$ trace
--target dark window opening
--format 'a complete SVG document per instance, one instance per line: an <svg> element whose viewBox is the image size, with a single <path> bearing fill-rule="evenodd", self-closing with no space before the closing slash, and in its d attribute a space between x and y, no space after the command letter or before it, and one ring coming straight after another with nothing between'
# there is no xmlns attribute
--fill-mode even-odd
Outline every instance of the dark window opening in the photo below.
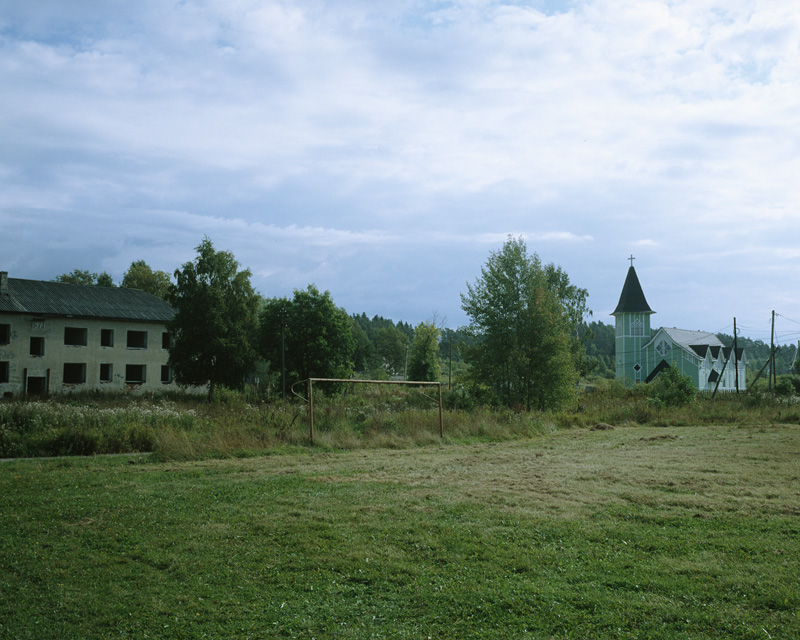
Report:
<svg viewBox="0 0 800 640"><path fill-rule="evenodd" d="M147 348L147 331L137 331L129 330L127 333L127 348L143 349Z"/></svg>
<svg viewBox="0 0 800 640"><path fill-rule="evenodd" d="M44 337L30 337L30 355L39 357L44 356Z"/></svg>
<svg viewBox="0 0 800 640"><path fill-rule="evenodd" d="M9 377L10 366L8 361L2 361L0 364L0 383L8 383L10 378Z"/></svg>
<svg viewBox="0 0 800 640"><path fill-rule="evenodd" d="M82 384L86 382L86 363L64 363L63 374L63 384Z"/></svg>
<svg viewBox="0 0 800 640"><path fill-rule="evenodd" d="M162 335L162 349L168 350L171 346L171 337L169 333L170 332L163 332Z"/></svg>
<svg viewBox="0 0 800 640"><path fill-rule="evenodd" d="M113 368L112 364L108 363L100 363L100 382L111 382L113 375Z"/></svg>
<svg viewBox="0 0 800 640"><path fill-rule="evenodd" d="M146 381L146 365L129 365L126 365L126 375L125 382L131 384L140 384Z"/></svg>
<svg viewBox="0 0 800 640"><path fill-rule="evenodd" d="M101 329L101 346L106 347L114 347L114 331L111 329Z"/></svg>
<svg viewBox="0 0 800 640"><path fill-rule="evenodd" d="M171 369L168 365L161 365L161 382L164 384L169 384L172 382Z"/></svg>
<svg viewBox="0 0 800 640"><path fill-rule="evenodd" d="M88 330L85 328L65 327L64 336L64 344L68 346L87 346L87 338Z"/></svg>
<svg viewBox="0 0 800 640"><path fill-rule="evenodd" d="M47 377L28 377L27 382L27 387L26 392L30 395L43 395L47 393Z"/></svg>
<svg viewBox="0 0 800 640"><path fill-rule="evenodd" d="M0 344L10 344L11 328L11 324L0 324Z"/></svg>

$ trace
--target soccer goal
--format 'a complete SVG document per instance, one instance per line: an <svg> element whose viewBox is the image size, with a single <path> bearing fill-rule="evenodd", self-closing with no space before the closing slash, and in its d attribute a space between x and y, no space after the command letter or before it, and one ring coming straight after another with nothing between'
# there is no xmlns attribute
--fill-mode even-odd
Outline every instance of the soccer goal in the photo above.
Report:
<svg viewBox="0 0 800 640"><path fill-rule="evenodd" d="M307 383L309 422L309 437L312 444L314 443L314 414L313 387L314 383L339 383L362 384L385 385L397 385L438 387L439 434L442 438L444 434L443 425L442 396L442 382L415 381L375 380L351 379L329 378L310 378L295 384Z"/></svg>

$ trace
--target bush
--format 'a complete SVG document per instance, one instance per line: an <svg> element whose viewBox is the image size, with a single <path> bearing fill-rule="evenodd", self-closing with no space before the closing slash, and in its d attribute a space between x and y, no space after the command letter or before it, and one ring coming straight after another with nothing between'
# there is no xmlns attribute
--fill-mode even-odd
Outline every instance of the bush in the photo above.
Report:
<svg viewBox="0 0 800 640"><path fill-rule="evenodd" d="M650 386L649 391L649 396L652 403L658 406L676 407L688 405L696 398L696 387L689 376L680 372L677 367L671 366L661 372Z"/></svg>
<svg viewBox="0 0 800 640"><path fill-rule="evenodd" d="M774 390L777 395L786 396L796 395L796 394L800 393L800 376L796 375L783 375L778 377L775 385Z"/></svg>

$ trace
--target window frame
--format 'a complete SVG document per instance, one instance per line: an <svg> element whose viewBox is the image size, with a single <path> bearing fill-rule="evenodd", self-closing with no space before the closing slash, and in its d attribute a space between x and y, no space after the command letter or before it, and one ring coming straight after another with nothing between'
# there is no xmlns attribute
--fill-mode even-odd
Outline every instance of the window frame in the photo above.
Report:
<svg viewBox="0 0 800 640"><path fill-rule="evenodd" d="M143 364L125 364L125 384L135 384L137 385L146 383L146 371L147 367ZM142 379L133 379L133 376L131 374L133 368L138 368L141 372L141 376L138 376Z"/></svg>
<svg viewBox="0 0 800 640"><path fill-rule="evenodd" d="M34 357L45 357L45 338L42 336L30 336L30 341L29 356ZM40 348L34 352L34 344L35 340L38 343Z"/></svg>
<svg viewBox="0 0 800 640"><path fill-rule="evenodd" d="M64 329L64 346L88 346L88 328L83 327L65 326ZM69 341L74 339L77 331L80 335L80 341Z"/></svg>
<svg viewBox="0 0 800 640"><path fill-rule="evenodd" d="M114 346L114 329L101 329L100 346L103 347L110 348Z"/></svg>
<svg viewBox="0 0 800 640"><path fill-rule="evenodd" d="M109 383L113 381L113 363L100 363L99 376L99 381L102 383ZM107 368L107 377L103 377L104 368Z"/></svg>
<svg viewBox="0 0 800 640"><path fill-rule="evenodd" d="M86 375L87 363L82 363L66 362L63 364L62 377L62 384L69 385L86 384ZM76 371L80 372L79 376L68 375L68 366L70 374Z"/></svg>
<svg viewBox="0 0 800 640"><path fill-rule="evenodd" d="M132 330L128 329L126 336L126 349L136 349L140 350L147 349L148 341L148 332L145 330ZM142 338L141 340L135 340L136 336Z"/></svg>

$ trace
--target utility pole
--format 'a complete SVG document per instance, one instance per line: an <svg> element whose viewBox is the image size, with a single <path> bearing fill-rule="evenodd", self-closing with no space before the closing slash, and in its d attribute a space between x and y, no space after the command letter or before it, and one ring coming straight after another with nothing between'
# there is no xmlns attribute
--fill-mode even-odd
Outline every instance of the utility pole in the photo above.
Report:
<svg viewBox="0 0 800 640"><path fill-rule="evenodd" d="M771 330L770 353L770 369L768 389L771 393L773 386L773 382L775 378L775 361L774 332L775 312L773 309L772 313Z"/></svg>
<svg viewBox="0 0 800 640"><path fill-rule="evenodd" d="M285 308L281 307L281 349L282 371L282 399L285 400L286 394L285 395L286 380L285 357Z"/></svg>
<svg viewBox="0 0 800 640"><path fill-rule="evenodd" d="M734 332L733 351L733 358L735 369L735 386L736 392L738 395L739 391L738 358L737 353L737 336L736 319L734 316L733 323Z"/></svg>
<svg viewBox="0 0 800 640"><path fill-rule="evenodd" d="M453 344L452 332L450 335L449 355L450 359L449 368L449 376L448 389L452 389L452 370L453 354L452 350Z"/></svg>

